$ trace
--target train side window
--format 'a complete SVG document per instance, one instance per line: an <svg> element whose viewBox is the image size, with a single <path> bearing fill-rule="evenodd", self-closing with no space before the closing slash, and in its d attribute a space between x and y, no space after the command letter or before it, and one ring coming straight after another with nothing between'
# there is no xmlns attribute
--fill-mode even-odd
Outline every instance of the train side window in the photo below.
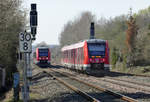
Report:
<svg viewBox="0 0 150 102"><path fill-rule="evenodd" d="M65 58L67 58L67 51L65 51Z"/></svg>
<svg viewBox="0 0 150 102"><path fill-rule="evenodd" d="M65 50L63 53L63 58L65 58Z"/></svg>
<svg viewBox="0 0 150 102"><path fill-rule="evenodd" d="M61 53L62 58L64 58L64 52Z"/></svg>
<svg viewBox="0 0 150 102"><path fill-rule="evenodd" d="M71 50L69 50L69 60L70 62L71 54Z"/></svg>
<svg viewBox="0 0 150 102"><path fill-rule="evenodd" d="M33 55L34 58L36 58L36 52L34 52Z"/></svg>
<svg viewBox="0 0 150 102"><path fill-rule="evenodd" d="M67 57L67 50L66 52L66 59Z"/></svg>
<svg viewBox="0 0 150 102"><path fill-rule="evenodd" d="M73 62L74 53L74 49L72 49L71 52L71 61Z"/></svg>
<svg viewBox="0 0 150 102"><path fill-rule="evenodd" d="M81 55L80 60L81 58L80 63L83 63L83 47L81 47L80 50L80 57Z"/></svg>

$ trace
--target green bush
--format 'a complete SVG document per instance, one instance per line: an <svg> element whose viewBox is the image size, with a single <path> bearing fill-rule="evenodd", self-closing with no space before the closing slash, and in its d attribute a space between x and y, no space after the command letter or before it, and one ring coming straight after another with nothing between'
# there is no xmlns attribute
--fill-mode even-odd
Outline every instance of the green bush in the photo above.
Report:
<svg viewBox="0 0 150 102"><path fill-rule="evenodd" d="M111 56L111 63L114 67L115 65L116 64L118 60L118 56L116 48L113 48L113 50Z"/></svg>

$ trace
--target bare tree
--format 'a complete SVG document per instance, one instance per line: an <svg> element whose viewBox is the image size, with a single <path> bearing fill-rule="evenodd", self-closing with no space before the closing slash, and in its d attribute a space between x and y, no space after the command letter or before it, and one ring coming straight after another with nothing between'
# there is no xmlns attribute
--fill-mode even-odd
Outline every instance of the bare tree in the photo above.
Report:
<svg viewBox="0 0 150 102"><path fill-rule="evenodd" d="M95 21L95 16L91 14L93 13L90 12L83 12L78 18L73 21L69 21L64 27L63 31L61 33L59 39L61 47L62 46L69 44L75 43L81 40L88 39L90 35L90 29L89 31L90 26L90 23L93 21Z"/></svg>

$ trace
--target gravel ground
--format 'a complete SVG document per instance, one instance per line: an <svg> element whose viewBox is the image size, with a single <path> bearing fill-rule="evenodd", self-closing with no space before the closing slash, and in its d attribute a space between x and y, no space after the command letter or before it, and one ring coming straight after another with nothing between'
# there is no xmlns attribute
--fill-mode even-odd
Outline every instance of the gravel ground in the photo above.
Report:
<svg viewBox="0 0 150 102"><path fill-rule="evenodd" d="M77 76L76 77L80 78L85 81L88 82L89 82L98 86L103 86L101 87L109 88L109 89L120 93L133 98L139 100L141 102L150 102L150 93L142 92L142 91L131 88L124 87L119 85L112 84L108 82L105 82L101 80L103 78L99 77L87 76L88 75L78 74L78 76L77 73L64 69L60 69L58 70L66 71L71 73L75 73L73 74L77 75ZM129 76L129 77L127 76L120 76L120 79L127 79L128 81L127 77L132 81L135 81L143 83L144 82L141 80L148 80L147 84L149 81L150 79L143 77ZM119 76L114 77L117 78L119 78ZM144 81L145 82L147 81Z"/></svg>
<svg viewBox="0 0 150 102"><path fill-rule="evenodd" d="M65 86L60 83L56 80L51 77L50 77L44 73L43 73L37 69L34 69L33 72L33 84L30 88L30 94L31 100L29 101L34 102L88 102L88 101L84 99L84 98L77 94L73 91L69 89Z"/></svg>

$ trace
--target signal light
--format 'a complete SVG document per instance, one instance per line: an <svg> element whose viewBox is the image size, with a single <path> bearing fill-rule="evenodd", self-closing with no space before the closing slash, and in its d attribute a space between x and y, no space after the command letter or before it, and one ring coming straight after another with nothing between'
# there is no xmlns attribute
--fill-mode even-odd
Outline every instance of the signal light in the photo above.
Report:
<svg viewBox="0 0 150 102"><path fill-rule="evenodd" d="M90 62L92 62L92 59L90 59Z"/></svg>
<svg viewBox="0 0 150 102"><path fill-rule="evenodd" d="M94 22L91 22L90 33L90 39L94 39L95 37L94 38L95 33Z"/></svg>
<svg viewBox="0 0 150 102"><path fill-rule="evenodd" d="M32 40L33 40L37 39L35 38L36 32L36 27L31 27L31 33L33 37L32 36Z"/></svg>
<svg viewBox="0 0 150 102"><path fill-rule="evenodd" d="M31 33L33 37L32 40L33 40L37 39L35 38L36 32L36 28L38 24L37 23L37 17L36 4L31 4L30 18L30 21Z"/></svg>
<svg viewBox="0 0 150 102"><path fill-rule="evenodd" d="M105 59L102 59L103 62L105 62Z"/></svg>
<svg viewBox="0 0 150 102"><path fill-rule="evenodd" d="M36 27L37 25L37 17L36 4L31 4L30 19L30 26L32 27Z"/></svg>

